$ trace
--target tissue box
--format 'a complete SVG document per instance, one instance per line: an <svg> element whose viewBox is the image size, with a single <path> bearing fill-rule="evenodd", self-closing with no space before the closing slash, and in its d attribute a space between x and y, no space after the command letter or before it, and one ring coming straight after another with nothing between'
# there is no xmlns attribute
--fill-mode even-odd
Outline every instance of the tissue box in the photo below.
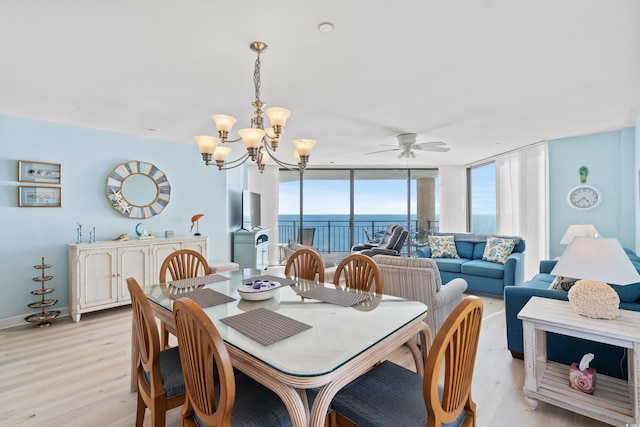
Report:
<svg viewBox="0 0 640 427"><path fill-rule="evenodd" d="M583 371L579 369L578 364L574 362L569 368L569 378L570 386L575 389L589 394L593 394L594 393L596 378L596 371L593 367Z"/></svg>

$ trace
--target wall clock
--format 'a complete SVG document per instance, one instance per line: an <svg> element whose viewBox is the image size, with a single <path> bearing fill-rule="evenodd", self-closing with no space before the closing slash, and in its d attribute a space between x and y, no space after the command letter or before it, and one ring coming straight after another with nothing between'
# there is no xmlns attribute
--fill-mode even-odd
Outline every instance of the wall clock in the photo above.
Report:
<svg viewBox="0 0 640 427"><path fill-rule="evenodd" d="M568 204L572 207L579 210L588 210L596 207L602 202L602 196L600 190L590 185L583 184L573 188L568 192L567 199Z"/></svg>

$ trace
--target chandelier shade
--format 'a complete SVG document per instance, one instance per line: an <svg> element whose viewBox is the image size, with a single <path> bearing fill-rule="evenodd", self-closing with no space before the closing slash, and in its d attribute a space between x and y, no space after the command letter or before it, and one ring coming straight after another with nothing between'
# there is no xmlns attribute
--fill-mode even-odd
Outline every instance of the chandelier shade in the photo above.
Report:
<svg viewBox="0 0 640 427"><path fill-rule="evenodd" d="M256 162L261 173L270 157L279 165L288 169L304 170L306 166L316 141L312 139L299 139L291 141L297 149L293 151L296 164L284 162L276 158L275 152L279 144L279 140L284 132L284 127L291 114L289 110L279 107L271 107L264 111L271 126L265 129L263 125L264 121L263 110L265 103L260 100L260 54L267 49L267 44L260 42L254 42L249 47L258 54L254 69L254 78L255 100L250 104L255 108L253 117L250 122L251 126L238 131L239 138L232 140L227 138L237 120L232 116L220 114L211 115L218 132L218 137L208 136L194 136L205 165L211 165L213 159L219 170L226 170L240 166L249 159ZM232 149L225 144L240 141L241 139L247 151L244 155L234 161L226 161Z"/></svg>

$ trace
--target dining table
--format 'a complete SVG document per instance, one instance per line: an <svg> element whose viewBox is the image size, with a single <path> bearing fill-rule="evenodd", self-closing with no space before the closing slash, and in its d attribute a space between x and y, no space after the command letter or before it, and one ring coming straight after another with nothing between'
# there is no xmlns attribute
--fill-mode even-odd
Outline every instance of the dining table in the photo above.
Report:
<svg viewBox="0 0 640 427"><path fill-rule="evenodd" d="M212 289L230 301L202 308L218 330L226 345L232 363L235 368L274 391L287 407L293 426L323 426L332 399L340 389L369 370L402 345L407 345L416 363L416 368L421 374L423 369L423 355L416 344L415 336L429 328L424 322L428 307L423 303L383 294L368 293L353 305L331 303L301 295L311 291L340 290L333 285L275 275L266 276L263 270L242 269L208 276L214 278L196 286L201 289ZM229 318L261 309L265 309L283 316L278 318L304 325L302 329L291 336L265 345L237 330L226 322ZM143 290L157 318L175 329L172 307L176 297L189 297L189 291L176 296L170 289L171 283L144 285ZM280 285L270 298L260 301L246 300L237 290L256 279L276 281ZM135 336L132 336L132 368L131 389L136 390L135 369L138 356Z"/></svg>

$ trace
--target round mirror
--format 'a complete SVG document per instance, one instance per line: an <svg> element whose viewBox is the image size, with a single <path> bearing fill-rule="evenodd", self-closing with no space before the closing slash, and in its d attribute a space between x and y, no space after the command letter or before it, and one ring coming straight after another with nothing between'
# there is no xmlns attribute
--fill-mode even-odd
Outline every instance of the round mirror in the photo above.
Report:
<svg viewBox="0 0 640 427"><path fill-rule="evenodd" d="M138 207L142 207L150 205L157 199L158 193L158 189L153 179L146 175L140 174L132 174L123 181L121 186L122 190L121 191L123 196L130 204Z"/></svg>
<svg viewBox="0 0 640 427"><path fill-rule="evenodd" d="M107 187L106 192L112 206L123 215L130 218L147 218L161 213L169 201L171 188L165 174L152 164L138 161L133 161L116 166L107 179Z"/></svg>

